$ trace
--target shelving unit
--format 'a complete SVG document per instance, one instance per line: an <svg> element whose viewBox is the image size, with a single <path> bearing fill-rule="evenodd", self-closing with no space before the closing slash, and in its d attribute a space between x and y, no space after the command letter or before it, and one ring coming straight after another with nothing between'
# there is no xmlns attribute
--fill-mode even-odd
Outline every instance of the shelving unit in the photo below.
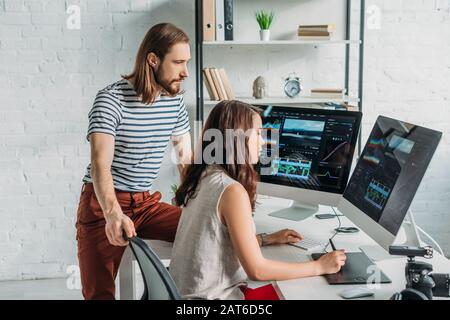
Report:
<svg viewBox="0 0 450 320"><path fill-rule="evenodd" d="M316 103L329 103L327 102L336 103L342 103L347 102L358 103L360 99L346 96L342 98L319 98L307 96L301 96L297 98L279 97L269 97L261 99L256 99L252 97L248 97L240 96L239 99L241 101L250 104L258 104L263 105L270 104L291 105ZM209 106L214 105L218 103L218 101L205 99L203 101L204 106Z"/></svg>
<svg viewBox="0 0 450 320"><path fill-rule="evenodd" d="M214 46L251 46L256 45L260 46L287 45L291 46L300 45L334 45L338 44L349 45L356 45L362 42L358 40L274 40L272 41L211 41L203 42L203 46L207 47Z"/></svg>
<svg viewBox="0 0 450 320"><path fill-rule="evenodd" d="M348 93L349 89L350 67L350 51L352 47L358 47L359 52L358 71L358 90L357 97L350 97L346 96L340 99L330 98L319 98L304 96L292 99L285 97L270 97L263 99L255 99L251 97L236 97L236 99L252 104L275 104L286 105L320 103L332 102L337 103L348 102L357 103L360 111L363 111L363 85L364 47L365 13L365 0L349 0L345 0L345 31L343 40L276 40L264 42L260 41L203 41L203 15L202 0L195 0L196 38L195 36L196 56L196 120L201 124L204 119L204 106L214 106L219 101L212 101L204 98L203 81L203 53L205 49L221 46L233 47L236 46L259 46L263 47L284 46L291 48L303 46L342 45L345 49L345 63L344 88ZM352 4L355 1L359 1L360 7L359 39L355 40L350 39L351 30ZM361 139L359 139L358 146L358 154L361 150ZM234 21L235 26L240 21Z"/></svg>

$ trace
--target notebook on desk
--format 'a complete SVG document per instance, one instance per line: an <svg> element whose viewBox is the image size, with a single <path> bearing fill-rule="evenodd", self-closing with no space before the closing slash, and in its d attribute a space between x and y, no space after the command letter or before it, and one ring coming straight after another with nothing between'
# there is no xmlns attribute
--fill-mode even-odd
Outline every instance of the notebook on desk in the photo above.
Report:
<svg viewBox="0 0 450 320"><path fill-rule="evenodd" d="M327 281L330 285L353 284L365 284L388 283L392 282L363 252L350 252L346 254L347 259L345 264L338 273L326 275L324 275ZM313 260L318 260L325 253L313 253L311 256Z"/></svg>

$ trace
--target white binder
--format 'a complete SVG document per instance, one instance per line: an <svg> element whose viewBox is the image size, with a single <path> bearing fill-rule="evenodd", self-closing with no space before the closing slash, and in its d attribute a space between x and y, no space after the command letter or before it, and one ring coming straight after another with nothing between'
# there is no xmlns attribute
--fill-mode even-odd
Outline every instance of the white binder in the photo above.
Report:
<svg viewBox="0 0 450 320"><path fill-rule="evenodd" d="M224 6L224 0L215 0L215 6L216 26L216 41L225 41L225 33Z"/></svg>

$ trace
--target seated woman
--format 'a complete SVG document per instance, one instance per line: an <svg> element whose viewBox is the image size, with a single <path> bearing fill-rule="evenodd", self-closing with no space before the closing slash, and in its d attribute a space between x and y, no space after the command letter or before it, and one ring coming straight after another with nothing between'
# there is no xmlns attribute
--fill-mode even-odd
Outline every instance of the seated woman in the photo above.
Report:
<svg viewBox="0 0 450 320"><path fill-rule="evenodd" d="M262 120L258 109L250 105L237 101L223 101L216 105L209 115L204 127L199 148L195 151L193 164L185 168L183 180L175 195L177 204L184 207L179 223L173 248L170 271L182 296L187 299L244 299L246 295L246 279L259 280L284 280L339 272L346 259L344 251L335 251L323 256L320 260L301 263L290 263L265 259L260 250L262 239L255 235L255 227L252 214L255 208L258 175L255 169L264 141L261 136ZM300 241L303 236L292 230L283 230L267 236L267 244L280 244Z"/></svg>

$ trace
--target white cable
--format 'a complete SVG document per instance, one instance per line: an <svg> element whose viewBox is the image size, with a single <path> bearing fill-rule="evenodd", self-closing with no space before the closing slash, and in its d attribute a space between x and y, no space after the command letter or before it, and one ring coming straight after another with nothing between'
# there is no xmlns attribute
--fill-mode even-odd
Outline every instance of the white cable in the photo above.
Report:
<svg viewBox="0 0 450 320"><path fill-rule="evenodd" d="M428 239L432 241L435 246L436 246L438 251L439 251L441 255L445 256L444 253L444 252L436 240L433 238L426 232L420 227L417 225L415 225L416 229L427 237ZM410 220L404 221L407 224L412 224Z"/></svg>
<svg viewBox="0 0 450 320"><path fill-rule="evenodd" d="M436 248L442 256L446 256L445 255L443 250L436 240L433 238L426 232L420 227L417 225L415 225L415 226L419 232L423 233L436 247ZM332 208L334 212L334 213L338 219L340 225L340 220L338 215L333 206ZM405 221L405 223L410 224L411 224L411 221L407 220L409 221ZM334 234L332 238L335 238L333 237L337 234Z"/></svg>
<svg viewBox="0 0 450 320"><path fill-rule="evenodd" d="M443 251L439 244L427 233L420 227L418 226L416 226L417 230L418 230L424 234L428 239L432 241L437 248L438 250L441 254L441 255L445 256Z"/></svg>

